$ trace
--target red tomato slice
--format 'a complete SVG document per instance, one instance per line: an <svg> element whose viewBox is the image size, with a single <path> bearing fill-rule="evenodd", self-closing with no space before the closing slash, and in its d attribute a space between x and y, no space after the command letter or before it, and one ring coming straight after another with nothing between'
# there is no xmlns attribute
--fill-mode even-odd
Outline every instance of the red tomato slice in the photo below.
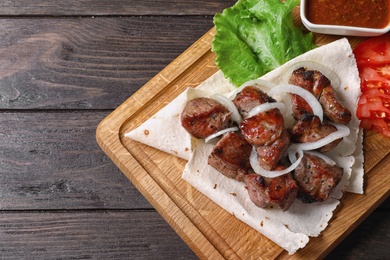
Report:
<svg viewBox="0 0 390 260"><path fill-rule="evenodd" d="M390 119L390 95L383 93L378 89L371 89L371 90L364 92L361 96L358 103L357 114L358 118L385 119Z"/></svg>
<svg viewBox="0 0 390 260"><path fill-rule="evenodd" d="M377 69L378 74L384 78L385 78L390 81L390 63L388 64L387 64L377 68L376 71Z"/></svg>
<svg viewBox="0 0 390 260"><path fill-rule="evenodd" d="M361 85L362 91L363 91L375 88L380 88L385 90L385 92L389 92L390 90L390 79L390 71L385 71L388 69L384 67L373 68L371 67L365 67L360 69L359 70L361 81Z"/></svg>
<svg viewBox="0 0 390 260"><path fill-rule="evenodd" d="M374 37L367 40L358 45L354 50L354 52L358 65L363 66L378 66L383 65L390 64L390 34L385 34L378 37Z"/></svg>
<svg viewBox="0 0 390 260"><path fill-rule="evenodd" d="M355 48L354 52L358 67L361 80L361 86L362 94L359 100L356 115L361 121L361 127L365 129L370 129L382 134L390 137L390 34L371 38L362 43Z"/></svg>

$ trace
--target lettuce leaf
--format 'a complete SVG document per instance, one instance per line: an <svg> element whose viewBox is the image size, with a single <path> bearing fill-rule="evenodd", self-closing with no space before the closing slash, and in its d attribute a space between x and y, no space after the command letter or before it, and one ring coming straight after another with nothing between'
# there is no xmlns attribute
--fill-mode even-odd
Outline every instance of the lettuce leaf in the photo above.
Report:
<svg viewBox="0 0 390 260"><path fill-rule="evenodd" d="M304 34L302 30L294 25L292 10L299 4L300 0L288 0L284 2L280 0L239 0L236 4L231 7L227 8L221 13L216 13L213 20L217 32L213 40L212 47L212 51L216 53L216 64L221 70L226 78L230 80L234 85L239 86L250 80L255 79L280 66L289 60L307 51L317 47L314 43L312 33Z"/></svg>

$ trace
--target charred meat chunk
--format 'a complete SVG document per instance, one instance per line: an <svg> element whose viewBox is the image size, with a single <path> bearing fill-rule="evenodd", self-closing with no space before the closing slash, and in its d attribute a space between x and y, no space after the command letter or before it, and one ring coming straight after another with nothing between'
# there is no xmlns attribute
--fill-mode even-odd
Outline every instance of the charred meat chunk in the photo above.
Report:
<svg viewBox="0 0 390 260"><path fill-rule="evenodd" d="M283 116L278 109L274 108L264 112L259 113L249 118L244 119L240 124L240 128L241 132L246 140L253 145L268 145L272 143L280 137L284 129L284 120Z"/></svg>
<svg viewBox="0 0 390 260"><path fill-rule="evenodd" d="M321 72L314 70L308 70L302 67L293 71L292 75L289 80L289 83L294 85L299 86L307 90L313 94L317 99L321 96L323 90L326 86L330 86L331 84L330 80L324 76Z"/></svg>
<svg viewBox="0 0 390 260"><path fill-rule="evenodd" d="M330 120L337 123L347 124L350 122L352 115L350 111L345 107L341 103L338 99L329 79L324 76L321 72L314 70L307 70L303 67L294 71L289 79L289 83L295 85L302 87L312 93L319 101L323 109L325 114L328 118ZM312 114L312 110L304 99L294 94L291 94L292 99L294 116L298 119L298 118L307 113Z"/></svg>
<svg viewBox="0 0 390 260"><path fill-rule="evenodd" d="M297 69L293 71L292 75L289 80L289 83L294 85L299 86L305 89L311 93L318 99L320 96L324 87L330 85L330 81L318 71L308 70L302 67ZM293 112L296 119L298 119L302 116L306 114L313 114L312 110L308 103L301 97L298 95L290 94L292 100L293 108Z"/></svg>
<svg viewBox="0 0 390 260"><path fill-rule="evenodd" d="M298 186L298 198L305 203L321 202L326 200L333 189L337 186L341 179L343 175L343 169L335 165L333 166L327 163L322 159L316 156L311 154L305 153L300 163L293 173L293 177L296 182Z"/></svg>
<svg viewBox="0 0 390 260"><path fill-rule="evenodd" d="M259 89L253 86L247 86L239 93L236 96L233 101L233 102L237 108L242 117L247 117L248 113L255 107L257 106L265 103L276 102L273 98L269 97L266 93Z"/></svg>
<svg viewBox="0 0 390 260"><path fill-rule="evenodd" d="M278 177L272 178L266 178L256 174L252 174L245 175L244 181L246 185L250 199L257 207L264 208L271 206L277 206L284 211L288 210L294 201L296 197L298 192L298 188L294 180L292 179L291 174L282 175ZM285 168L282 165L281 168Z"/></svg>
<svg viewBox="0 0 390 260"><path fill-rule="evenodd" d="M278 109L269 111L253 116L253 118L245 119L241 125L241 130L245 138L252 144L256 145L260 165L265 169L270 170L276 167L284 152L287 148L290 140L289 135L284 126L284 120ZM253 86L246 86L241 92L237 94L233 102L243 117L246 118L251 110L257 106L262 104L276 102L276 100L267 95L265 92Z"/></svg>
<svg viewBox="0 0 390 260"><path fill-rule="evenodd" d="M217 101L210 98L196 98L188 101L184 109L181 114L181 123L185 130L189 133L194 137L199 139L203 139L223 129L228 127L230 123L230 116L231 112L225 107Z"/></svg>
<svg viewBox="0 0 390 260"><path fill-rule="evenodd" d="M311 107L305 100L305 99L298 95L292 94L290 94L292 105L293 116L296 120L300 120L299 119L307 114L313 114L313 111Z"/></svg>
<svg viewBox="0 0 390 260"><path fill-rule="evenodd" d="M273 170L278 164L287 148L288 148L290 141L290 136L287 130L285 128L284 130L279 138L272 143L268 145L265 145L256 147L256 149L258 156L259 163L262 168L266 170Z"/></svg>
<svg viewBox="0 0 390 260"><path fill-rule="evenodd" d="M242 181L244 176L251 168L250 164L249 159L251 153L252 147L242 136L233 132L226 133L217 143L208 158L208 164L226 176L230 178Z"/></svg>
<svg viewBox="0 0 390 260"><path fill-rule="evenodd" d="M333 88L330 86L326 86L323 90L322 94L319 100L319 101L323 108L325 116L330 120L336 123L344 124L348 124L351 120L352 116L351 112L340 103Z"/></svg>
<svg viewBox="0 0 390 260"><path fill-rule="evenodd" d="M319 140L327 136L332 133L337 131L336 127L330 124L322 123L318 117L318 116L310 114L306 114L301 117L293 127L289 129L290 134L291 138L291 141L298 143L303 143L314 142ZM325 152L329 151L338 145L342 139L342 137L318 149L321 152Z"/></svg>

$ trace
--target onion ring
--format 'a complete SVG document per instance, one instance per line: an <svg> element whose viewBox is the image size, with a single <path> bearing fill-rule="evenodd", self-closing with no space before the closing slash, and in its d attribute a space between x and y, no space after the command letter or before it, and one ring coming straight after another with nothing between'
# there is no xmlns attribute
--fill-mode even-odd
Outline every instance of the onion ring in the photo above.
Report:
<svg viewBox="0 0 390 260"><path fill-rule="evenodd" d="M253 148L250 157L250 164L252 168L255 172L256 173L264 177L272 178L280 176L288 173L294 170L299 164L300 163L303 156L303 150L299 150L295 151L298 153L298 158L288 167L282 170L276 171L272 171L266 170L259 165L257 153L254 147Z"/></svg>
<svg viewBox="0 0 390 260"><path fill-rule="evenodd" d="M332 166L336 165L336 162L324 154L316 151L301 151L307 154L310 154L320 158L326 162L328 164ZM289 152L288 150L288 155L290 162L294 162L297 160L296 153L299 153L298 150L290 150Z"/></svg>
<svg viewBox="0 0 390 260"><path fill-rule="evenodd" d="M332 123L337 129L337 131L333 132L321 139L314 142L302 143L295 143L291 145L288 149L293 150L303 150L305 151L310 150L314 150L324 146L336 140L344 137L349 135L350 133L350 129L345 125L340 124Z"/></svg>
<svg viewBox="0 0 390 260"><path fill-rule="evenodd" d="M271 103L264 103L257 106L250 110L246 118L249 118L259 113L263 112L276 108L280 110L283 115L287 109L284 103L278 102L273 102Z"/></svg>
<svg viewBox="0 0 390 260"><path fill-rule="evenodd" d="M234 104L233 101L226 97L220 94L215 94L211 96L211 98L216 100L226 107L228 108L228 109L232 114L231 113L232 120L239 124L240 123L242 119L240 114L239 114L238 110Z"/></svg>
<svg viewBox="0 0 390 260"><path fill-rule="evenodd" d="M322 123L323 119L323 110L321 105L317 99L312 93L305 89L301 87L294 85L289 84L285 84L283 85L279 85L269 91L268 95L273 96L283 93L290 93L298 95L302 97L309 104L313 111L313 114L319 117Z"/></svg>
<svg viewBox="0 0 390 260"><path fill-rule="evenodd" d="M211 140L219 136L229 132L234 132L239 130L239 128L237 127L229 127L231 128L226 128L215 133L205 138L205 143L207 143Z"/></svg>

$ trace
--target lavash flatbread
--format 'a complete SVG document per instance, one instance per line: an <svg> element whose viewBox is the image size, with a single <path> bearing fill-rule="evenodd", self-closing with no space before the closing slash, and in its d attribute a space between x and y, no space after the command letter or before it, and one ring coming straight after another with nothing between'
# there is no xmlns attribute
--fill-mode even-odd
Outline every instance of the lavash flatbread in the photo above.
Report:
<svg viewBox="0 0 390 260"><path fill-rule="evenodd" d="M234 85L233 85L224 79L222 72L219 71L206 81L199 85L196 89L188 88L171 102L166 106L138 127L125 134L124 136L145 144L188 161L192 153L193 144L195 140L188 133L181 125L180 119L180 115L184 108L187 101L193 98L203 96L210 96L216 93L227 93L235 89Z"/></svg>
<svg viewBox="0 0 390 260"><path fill-rule="evenodd" d="M233 180L226 177L207 164L207 158L212 148L212 144L206 144L201 140L194 143L190 135L182 129L179 116L184 107L187 99L198 95L209 96L216 92L228 95L235 88L219 71L194 90L188 89L177 98L139 127L129 132L126 136L182 158L188 160L182 176L186 181L220 206L247 224L261 233L292 254L307 244L310 237L317 236L325 229L344 191L363 193L363 162L362 133L359 129L359 121L355 116L349 124L352 133L340 143L328 156L335 160L339 166L344 167L344 174L341 183L336 187L327 201L319 203L305 204L296 199L288 211L284 212L278 208L266 209L258 208L251 202L246 190L244 183ZM341 84L336 91L343 104L349 108L352 114L356 114L357 101L360 95L360 81L355 60L350 45L346 39L341 39L308 52L292 60L261 78L271 81L277 84L281 83L283 73L293 64L303 60L317 62L333 69L340 76ZM160 139L167 139L160 142L155 141ZM164 129L163 133L157 130ZM145 130L149 131L146 137ZM154 133L151 129L156 129Z"/></svg>

